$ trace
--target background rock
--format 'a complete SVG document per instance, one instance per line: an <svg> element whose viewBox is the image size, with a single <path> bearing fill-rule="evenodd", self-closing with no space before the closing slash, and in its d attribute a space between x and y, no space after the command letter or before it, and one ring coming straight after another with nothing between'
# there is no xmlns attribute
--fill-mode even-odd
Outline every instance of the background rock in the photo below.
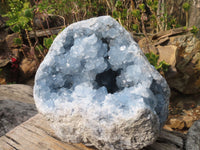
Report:
<svg viewBox="0 0 200 150"><path fill-rule="evenodd" d="M4 135L6 133L18 125L27 120L31 117L38 113L37 112L36 108L34 104L19 102L20 101L6 100L0 100L0 136Z"/></svg>
<svg viewBox="0 0 200 150"><path fill-rule="evenodd" d="M189 130L187 136L186 146L186 150L199 150L200 148L200 119L198 122L197 120Z"/></svg>
<svg viewBox="0 0 200 150"><path fill-rule="evenodd" d="M30 59L26 58L22 60L22 63L21 61L19 68L20 66L19 70L20 68L20 81L25 81L29 79L34 76L36 71L38 67L38 64L36 60L34 59Z"/></svg>
<svg viewBox="0 0 200 150"><path fill-rule="evenodd" d="M16 48L19 46L15 44L14 40L15 38L19 38L19 34L17 33L13 33L8 35L7 35L5 39L6 41L6 43L9 49L11 50L12 48Z"/></svg>
<svg viewBox="0 0 200 150"><path fill-rule="evenodd" d="M172 35L169 34L168 40L165 42L161 44L156 45L157 50L158 48L159 57L160 57L159 61L165 60L165 61L171 65L171 67L167 73L165 73L165 76L168 83L171 89L174 89L184 94L196 94L200 92L200 80L199 76L200 72L200 40L194 35L190 33L189 33L182 35L176 34ZM140 46L144 53L145 53L151 52L156 53L150 49L146 46L145 38L138 42ZM157 43L158 42L154 39L152 43L153 44ZM173 29L172 32L173 34ZM170 31L165 31L168 32Z"/></svg>
<svg viewBox="0 0 200 150"><path fill-rule="evenodd" d="M158 51L159 55L159 60L158 60L159 62L164 60L166 63L170 64L171 68L171 72L176 72L176 66L175 68L176 63L177 59L176 61L177 55L177 46L172 45L168 45L166 46L157 46Z"/></svg>
<svg viewBox="0 0 200 150"><path fill-rule="evenodd" d="M34 104L33 95L33 88L31 86L20 84L11 84L9 85L0 85L0 100L8 100L19 101L21 102Z"/></svg>
<svg viewBox="0 0 200 150"><path fill-rule="evenodd" d="M0 85L0 136L4 135L5 133L14 128L14 127L27 120L31 117L35 115L37 112L34 102L33 97L32 90L32 86L14 84L12 85Z"/></svg>
<svg viewBox="0 0 200 150"><path fill-rule="evenodd" d="M166 78L170 87L177 90L182 93L187 94L192 94L199 93L200 91L200 78L199 80L200 68L197 62L200 62L200 56L199 58L200 52L199 53L200 45L200 40L195 37L195 36L191 34L186 34L188 35L181 35L175 36L170 38L169 44L176 45L178 53L177 52L176 66L177 72L172 76L170 76L166 75Z"/></svg>

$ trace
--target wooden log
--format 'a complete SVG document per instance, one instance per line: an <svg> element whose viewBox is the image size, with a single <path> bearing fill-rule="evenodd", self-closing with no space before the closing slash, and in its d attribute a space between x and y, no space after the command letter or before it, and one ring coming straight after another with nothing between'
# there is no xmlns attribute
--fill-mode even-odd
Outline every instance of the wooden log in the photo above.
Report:
<svg viewBox="0 0 200 150"><path fill-rule="evenodd" d="M65 26L59 26L61 27L57 27L43 30L36 30L36 36L39 37L44 37L49 36L53 34L53 35L57 35L64 27ZM35 32L31 31L29 33L30 38L34 38L34 33Z"/></svg>
<svg viewBox="0 0 200 150"><path fill-rule="evenodd" d="M75 144L65 143L59 140L51 129L48 123L42 115L38 114L37 115L33 117L24 123L18 126L14 129L9 132L4 136L0 137L0 150L92 150L94 149L88 148L82 144Z"/></svg>
<svg viewBox="0 0 200 150"><path fill-rule="evenodd" d="M94 148L87 147L80 143L79 144L65 143L60 140L55 134L51 128L48 122L41 114L37 114L37 115L33 117L24 123L23 123L0 138L0 150L97 150ZM160 136L157 141L153 144L143 149L144 150L182 150L184 145L184 135L181 134L179 135L172 132L166 131L163 130Z"/></svg>
<svg viewBox="0 0 200 150"><path fill-rule="evenodd" d="M193 29L191 28L186 29L182 27L179 28L171 29L172 30L163 31L159 32L152 36L152 40L156 40L156 39L160 40L160 39L175 35L185 33Z"/></svg>
<svg viewBox="0 0 200 150"><path fill-rule="evenodd" d="M164 37L166 38L163 38L159 40L152 45L156 46L159 45L169 40L169 37Z"/></svg>

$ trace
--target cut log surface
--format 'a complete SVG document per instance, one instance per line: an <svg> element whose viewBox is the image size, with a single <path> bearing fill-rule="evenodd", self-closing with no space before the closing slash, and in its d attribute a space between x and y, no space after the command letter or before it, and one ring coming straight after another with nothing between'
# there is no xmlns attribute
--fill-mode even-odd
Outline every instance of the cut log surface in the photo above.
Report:
<svg viewBox="0 0 200 150"><path fill-rule="evenodd" d="M0 150L94 150L86 147L82 144L71 144L62 142L56 137L54 133L51 129L48 123L42 115L38 114L37 115L33 117L24 123L18 126L14 129L9 132L4 136L0 137Z"/></svg>
<svg viewBox="0 0 200 150"><path fill-rule="evenodd" d="M0 150L95 150L95 148L93 148L87 147L82 144L77 144L65 143L60 140L55 134L51 128L48 121L40 114L38 114L33 117L27 121L18 126L0 138ZM153 144L143 149L146 150L183 150L184 148L185 135L179 134L177 134L173 132L166 131L162 131L160 136L156 142Z"/></svg>

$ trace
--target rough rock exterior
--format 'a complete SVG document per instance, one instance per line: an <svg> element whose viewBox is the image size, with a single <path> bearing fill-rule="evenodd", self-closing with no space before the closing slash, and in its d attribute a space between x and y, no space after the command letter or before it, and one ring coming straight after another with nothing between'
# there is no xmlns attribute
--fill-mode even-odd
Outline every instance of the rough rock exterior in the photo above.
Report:
<svg viewBox="0 0 200 150"><path fill-rule="evenodd" d="M94 146L99 149L121 149L140 149L147 145L152 144L156 139L162 126L165 122L168 112L168 101L170 94L169 88L164 78L150 65L137 44L130 35L119 23L109 16L100 17L78 22L71 25L58 35L54 41L47 55L36 73L34 91L34 98L39 111L52 121L52 126L60 138L67 142L77 143L82 142L87 145Z"/></svg>
<svg viewBox="0 0 200 150"><path fill-rule="evenodd" d="M199 150L200 148L200 120L199 120L195 122L189 130L187 136L186 146L186 150Z"/></svg>

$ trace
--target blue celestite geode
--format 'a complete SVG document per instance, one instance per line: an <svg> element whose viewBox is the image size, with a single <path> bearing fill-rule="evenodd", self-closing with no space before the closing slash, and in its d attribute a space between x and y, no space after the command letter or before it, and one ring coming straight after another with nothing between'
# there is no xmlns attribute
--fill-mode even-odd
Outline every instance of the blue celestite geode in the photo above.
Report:
<svg viewBox="0 0 200 150"><path fill-rule="evenodd" d="M34 89L34 99L39 112L43 114L51 120L51 124L57 135L63 140L67 142L77 143L81 142L87 145L92 145L100 149L111 150L136 149L140 149L147 145L152 144L156 139L160 130L164 124L168 114L168 101L170 94L169 88L164 78L151 66L138 46L129 33L115 20L108 15L78 22L69 26L56 37L47 55L36 73Z"/></svg>

